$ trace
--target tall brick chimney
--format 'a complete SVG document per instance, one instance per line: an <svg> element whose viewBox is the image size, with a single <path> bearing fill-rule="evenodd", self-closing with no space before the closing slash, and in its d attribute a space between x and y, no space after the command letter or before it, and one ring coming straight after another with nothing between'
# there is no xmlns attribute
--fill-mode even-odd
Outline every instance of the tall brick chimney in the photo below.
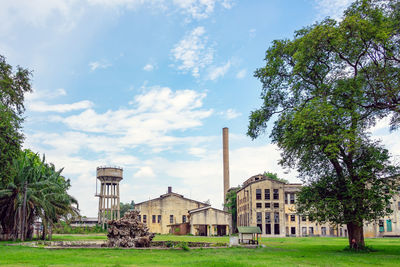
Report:
<svg viewBox="0 0 400 267"><path fill-rule="evenodd" d="M172 193L172 187L170 185L168 188L168 193Z"/></svg>
<svg viewBox="0 0 400 267"><path fill-rule="evenodd" d="M226 126L224 129L223 127L223 181L224 199L224 203L226 203L226 196L227 192L229 189L229 130Z"/></svg>

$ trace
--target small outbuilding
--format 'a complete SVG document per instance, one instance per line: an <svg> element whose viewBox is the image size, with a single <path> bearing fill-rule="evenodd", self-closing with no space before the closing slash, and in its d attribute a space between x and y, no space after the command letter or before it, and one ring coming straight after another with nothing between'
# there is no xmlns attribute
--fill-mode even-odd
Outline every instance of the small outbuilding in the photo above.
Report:
<svg viewBox="0 0 400 267"><path fill-rule="evenodd" d="M236 228L238 228L239 236L239 243L242 244L259 244L259 234L261 234L262 233L260 228L256 226L240 226Z"/></svg>

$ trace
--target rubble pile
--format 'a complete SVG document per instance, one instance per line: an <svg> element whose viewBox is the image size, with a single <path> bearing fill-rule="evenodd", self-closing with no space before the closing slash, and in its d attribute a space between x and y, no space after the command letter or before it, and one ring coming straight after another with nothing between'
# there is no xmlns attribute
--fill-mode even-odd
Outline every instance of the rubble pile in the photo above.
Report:
<svg viewBox="0 0 400 267"><path fill-rule="evenodd" d="M112 220L108 221L108 235L107 233L108 240L105 246L112 247L149 247L152 240L154 236L154 233L150 233L147 225L139 220L139 211L134 210L126 212L122 218L118 220Z"/></svg>

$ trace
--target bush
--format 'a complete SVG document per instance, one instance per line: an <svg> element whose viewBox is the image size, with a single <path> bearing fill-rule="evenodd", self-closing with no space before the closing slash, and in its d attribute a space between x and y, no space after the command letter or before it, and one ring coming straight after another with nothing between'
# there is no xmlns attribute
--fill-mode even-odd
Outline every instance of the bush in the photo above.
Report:
<svg viewBox="0 0 400 267"><path fill-rule="evenodd" d="M177 248L178 247L182 248L182 250L187 251L191 250L190 249L187 243L188 242L180 242L177 244Z"/></svg>

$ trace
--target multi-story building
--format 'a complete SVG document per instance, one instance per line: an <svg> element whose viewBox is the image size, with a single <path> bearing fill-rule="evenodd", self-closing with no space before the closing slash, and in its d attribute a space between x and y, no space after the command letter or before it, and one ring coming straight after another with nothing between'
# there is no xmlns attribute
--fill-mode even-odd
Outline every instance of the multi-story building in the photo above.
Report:
<svg viewBox="0 0 400 267"><path fill-rule="evenodd" d="M262 232L262 236L266 237L301 236L347 236L347 230L345 225L341 226L336 226L329 223L320 224L310 220L305 216L298 215L295 208L296 194L301 188L301 184L290 184L267 178L260 174L251 177L244 182L241 188L237 193L237 218L238 226L258 226ZM394 236L400 236L400 194L394 197L392 201L392 207L394 213L373 223L365 224L364 229L365 237Z"/></svg>

